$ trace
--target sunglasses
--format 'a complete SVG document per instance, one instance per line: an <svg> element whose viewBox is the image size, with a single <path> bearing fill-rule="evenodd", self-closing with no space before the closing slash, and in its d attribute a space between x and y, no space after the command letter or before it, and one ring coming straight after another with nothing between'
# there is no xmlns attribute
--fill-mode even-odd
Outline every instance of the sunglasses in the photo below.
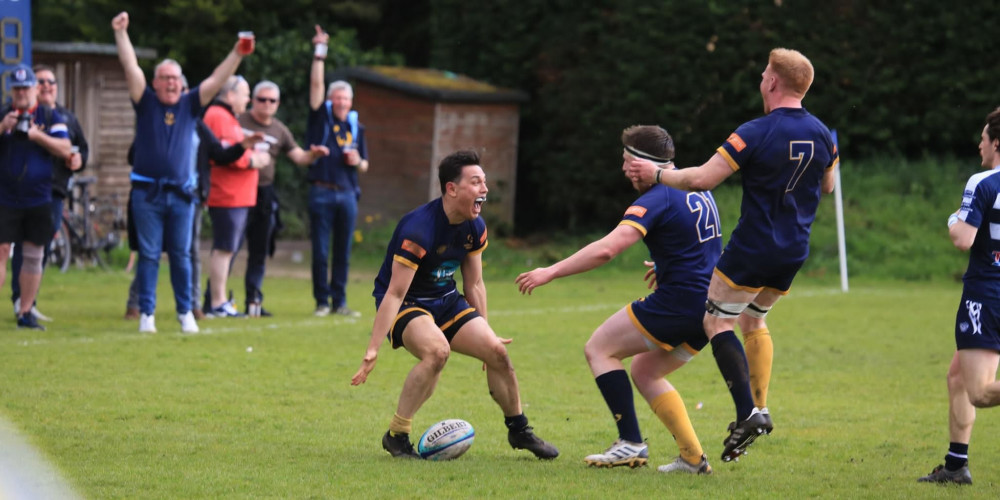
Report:
<svg viewBox="0 0 1000 500"><path fill-rule="evenodd" d="M278 99L274 98L257 97L254 99L258 102L263 103L277 103Z"/></svg>
<svg viewBox="0 0 1000 500"><path fill-rule="evenodd" d="M38 83L41 84L55 85L57 84L57 80L53 79L38 79Z"/></svg>

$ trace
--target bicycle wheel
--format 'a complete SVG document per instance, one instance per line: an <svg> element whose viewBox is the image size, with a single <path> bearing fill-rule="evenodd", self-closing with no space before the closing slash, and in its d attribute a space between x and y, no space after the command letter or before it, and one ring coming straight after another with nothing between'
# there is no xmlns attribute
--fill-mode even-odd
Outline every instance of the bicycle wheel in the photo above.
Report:
<svg viewBox="0 0 1000 500"><path fill-rule="evenodd" d="M49 246L50 254L48 261L48 265L55 266L64 273L68 270L72 257L72 252L71 239L67 228L64 221L59 226Z"/></svg>

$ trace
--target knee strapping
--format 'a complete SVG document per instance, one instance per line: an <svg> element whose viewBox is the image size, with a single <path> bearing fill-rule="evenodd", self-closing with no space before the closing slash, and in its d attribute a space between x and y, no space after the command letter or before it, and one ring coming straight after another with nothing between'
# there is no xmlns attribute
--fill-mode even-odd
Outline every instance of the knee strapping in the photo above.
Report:
<svg viewBox="0 0 1000 500"><path fill-rule="evenodd" d="M42 274L42 263L44 252L43 247L32 245L24 245L22 249L22 254L23 258L21 271L27 274L36 275Z"/></svg>
<svg viewBox="0 0 1000 500"><path fill-rule="evenodd" d="M737 318L747 307L749 303L723 303L717 302L709 298L706 302L706 311L710 315L724 319L730 319Z"/></svg>
<svg viewBox="0 0 1000 500"><path fill-rule="evenodd" d="M759 319L764 319L768 313L771 307L766 307L760 306L755 303L750 303L746 308L745 312L748 316Z"/></svg>

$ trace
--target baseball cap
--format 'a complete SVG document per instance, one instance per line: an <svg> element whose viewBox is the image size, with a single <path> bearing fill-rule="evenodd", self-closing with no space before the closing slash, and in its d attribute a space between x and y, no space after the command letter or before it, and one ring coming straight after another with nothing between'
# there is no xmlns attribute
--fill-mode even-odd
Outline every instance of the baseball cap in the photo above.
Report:
<svg viewBox="0 0 1000 500"><path fill-rule="evenodd" d="M8 85L10 88L21 87L28 87L35 86L37 82L35 75L31 68L25 65L18 65L11 70L8 77Z"/></svg>

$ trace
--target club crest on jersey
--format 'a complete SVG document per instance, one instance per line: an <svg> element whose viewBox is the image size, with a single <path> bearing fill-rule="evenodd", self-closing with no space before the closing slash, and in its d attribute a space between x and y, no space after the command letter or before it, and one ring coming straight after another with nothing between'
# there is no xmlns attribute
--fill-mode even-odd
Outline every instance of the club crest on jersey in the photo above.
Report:
<svg viewBox="0 0 1000 500"><path fill-rule="evenodd" d="M463 246L466 250L471 250L473 247L473 236L470 234L466 236L466 241Z"/></svg>
<svg viewBox="0 0 1000 500"><path fill-rule="evenodd" d="M640 206L635 205L631 206L625 211L625 215L632 215L641 218L646 214L647 208Z"/></svg>
<svg viewBox="0 0 1000 500"><path fill-rule="evenodd" d="M993 251L992 253L994 261L990 265L996 267L1000 267L1000 251Z"/></svg>
<svg viewBox="0 0 1000 500"><path fill-rule="evenodd" d="M737 152L741 152L742 150L746 148L746 143L742 139L742 138L735 133L733 133L727 138L726 142L730 144Z"/></svg>
<svg viewBox="0 0 1000 500"><path fill-rule="evenodd" d="M175 115L172 112L168 111L165 114L164 119L164 123L168 126L172 126L176 121Z"/></svg>

